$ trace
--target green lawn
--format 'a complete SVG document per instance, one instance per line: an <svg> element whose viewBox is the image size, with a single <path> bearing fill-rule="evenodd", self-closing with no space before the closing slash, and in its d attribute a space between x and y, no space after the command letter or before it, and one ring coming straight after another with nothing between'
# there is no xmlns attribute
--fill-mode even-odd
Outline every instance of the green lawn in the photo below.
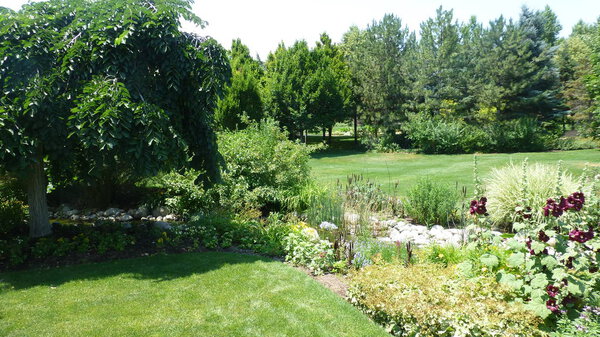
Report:
<svg viewBox="0 0 600 337"><path fill-rule="evenodd" d="M280 262L254 256L213 252L154 256L103 263L72 266L57 269L24 271L0 274L0 336L387 336L384 330L371 321L351 305L301 272Z"/></svg>
<svg viewBox="0 0 600 337"><path fill-rule="evenodd" d="M315 154L311 160L312 174L319 182L334 185L338 179L343 182L349 174L361 174L365 177L382 184L387 191L392 191L392 186L398 181L397 193L403 196L419 176L429 176L436 180L443 181L454 184L458 182L459 186L467 186L470 192L472 188L473 166L473 155L430 155L399 153L367 153L349 150L349 140L345 139L343 143L337 145L334 149ZM593 167L600 168L600 150L580 150L576 151L528 153L498 154L479 154L478 159L480 176L484 178L491 168L505 165L511 162L520 162L527 157L532 162L555 164L559 160L563 160L564 166L575 174L580 174L586 163Z"/></svg>

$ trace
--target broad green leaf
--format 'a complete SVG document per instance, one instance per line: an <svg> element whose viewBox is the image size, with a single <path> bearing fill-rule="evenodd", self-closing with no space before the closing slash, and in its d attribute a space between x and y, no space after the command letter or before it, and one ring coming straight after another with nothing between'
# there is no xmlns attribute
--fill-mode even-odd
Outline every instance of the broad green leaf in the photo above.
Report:
<svg viewBox="0 0 600 337"><path fill-rule="evenodd" d="M525 255L524 253L518 252L519 253L514 253L509 256L507 260L507 266L512 267L517 268L515 267L523 266L525 262Z"/></svg>
<svg viewBox="0 0 600 337"><path fill-rule="evenodd" d="M481 263L492 269L498 266L499 264L499 260L497 256L490 254L485 254L480 257L480 259Z"/></svg>

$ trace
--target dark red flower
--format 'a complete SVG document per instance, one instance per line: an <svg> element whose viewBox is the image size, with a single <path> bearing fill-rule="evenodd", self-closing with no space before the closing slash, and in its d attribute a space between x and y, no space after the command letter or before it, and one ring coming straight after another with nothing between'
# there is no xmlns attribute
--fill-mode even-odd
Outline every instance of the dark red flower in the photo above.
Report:
<svg viewBox="0 0 600 337"><path fill-rule="evenodd" d="M546 287L546 291L548 295L552 298L555 298L559 293L559 289L557 286L551 285L550 284Z"/></svg>
<svg viewBox="0 0 600 337"><path fill-rule="evenodd" d="M474 214L483 215L487 215L487 207L486 209L487 198L483 197L482 197L478 200L472 200L470 203L470 209L469 211L471 215L476 215Z"/></svg>
<svg viewBox="0 0 600 337"><path fill-rule="evenodd" d="M540 241L544 242L548 242L550 238L549 237L543 230L540 230L538 234L538 237Z"/></svg>
<svg viewBox="0 0 600 337"><path fill-rule="evenodd" d="M547 301L546 302L546 306L551 312L556 313L560 311L560 309L554 298L552 298Z"/></svg>
<svg viewBox="0 0 600 337"><path fill-rule="evenodd" d="M575 303L577 300L577 298L571 294L569 293L567 296L562 299L561 303L562 305L566 305L571 303Z"/></svg>
<svg viewBox="0 0 600 337"><path fill-rule="evenodd" d="M594 237L594 234L593 229L590 228L586 233L586 231L582 231L578 229L573 229L573 230L569 232L569 240L574 241L581 243L584 243L590 240Z"/></svg>

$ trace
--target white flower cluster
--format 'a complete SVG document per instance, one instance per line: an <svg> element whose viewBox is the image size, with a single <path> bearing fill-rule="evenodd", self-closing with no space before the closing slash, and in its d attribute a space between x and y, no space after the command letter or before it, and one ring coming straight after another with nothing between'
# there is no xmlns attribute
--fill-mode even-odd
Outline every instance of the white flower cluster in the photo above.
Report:
<svg viewBox="0 0 600 337"><path fill-rule="evenodd" d="M325 221L324 221L318 226L322 229L327 230L334 230L338 229L338 228L335 224Z"/></svg>

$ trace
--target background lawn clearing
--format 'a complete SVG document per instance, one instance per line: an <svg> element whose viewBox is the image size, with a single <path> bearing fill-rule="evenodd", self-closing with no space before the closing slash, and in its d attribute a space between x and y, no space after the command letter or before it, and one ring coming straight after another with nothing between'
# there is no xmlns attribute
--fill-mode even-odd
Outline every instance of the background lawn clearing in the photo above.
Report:
<svg viewBox="0 0 600 337"><path fill-rule="evenodd" d="M430 155L407 153L367 153L354 150L342 150L337 144L333 149L314 154L310 162L313 176L320 182L333 186L339 181L345 184L348 174L361 174L365 177L384 186L384 191L401 195L406 195L407 190L414 184L419 176L429 176L434 180L454 184L458 183L459 188L466 185L470 196L473 186L473 154L453 155ZM480 178L485 178L492 168L506 165L511 162L520 163L523 159L528 158L530 163L536 162L556 165L559 160L563 160L563 166L574 174L580 174L586 163L592 168L600 168L600 150L588 150L500 154L477 154ZM395 192L393 188L396 182L400 184Z"/></svg>

